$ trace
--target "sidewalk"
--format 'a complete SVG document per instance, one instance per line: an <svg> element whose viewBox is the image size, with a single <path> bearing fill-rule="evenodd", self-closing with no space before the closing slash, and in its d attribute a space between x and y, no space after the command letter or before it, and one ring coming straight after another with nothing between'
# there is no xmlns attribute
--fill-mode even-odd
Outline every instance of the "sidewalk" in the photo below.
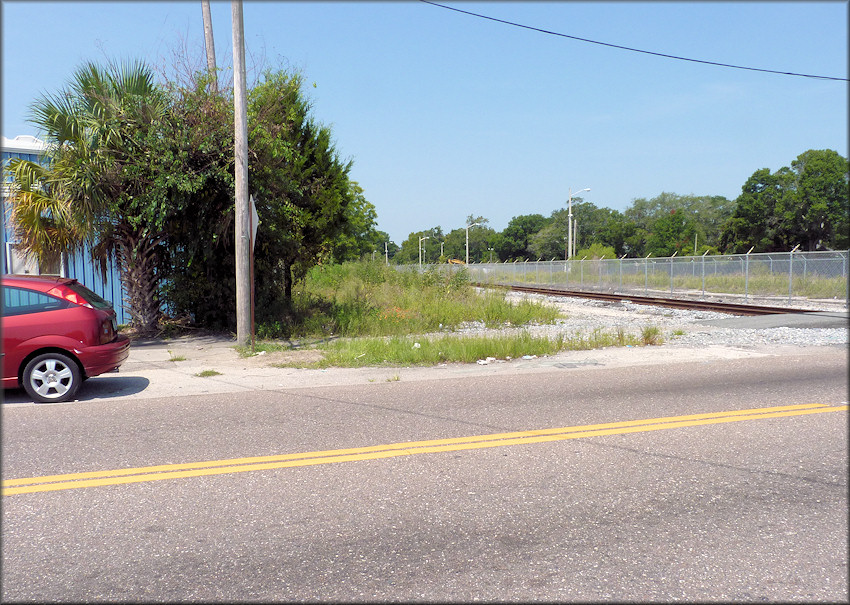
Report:
<svg viewBox="0 0 850 605"><path fill-rule="evenodd" d="M117 373L105 374L88 380L79 391L78 401L137 399L258 391L280 391L328 386L378 384L402 381L419 381L570 370L713 361L799 352L797 347L747 348L720 345L703 347L669 346L617 347L585 351L569 351L548 357L494 361L486 365L455 363L424 367L382 367L311 369L280 367L281 362L297 360L306 362L318 360L320 353L309 349L262 354L241 358L235 348L235 339L227 336L205 335L163 339L138 339L133 341L128 359ZM847 327L847 313L814 313L755 317L739 317L698 322L731 328L802 327ZM23 390L4 391L4 403L9 404L31 404Z"/></svg>
<svg viewBox="0 0 850 605"><path fill-rule="evenodd" d="M453 363L427 367L382 367L313 369L274 367L286 353L276 353L240 358L234 347L235 341L225 338L203 337L184 337L167 341L151 340L134 342L128 359L117 373L105 374L88 380L79 391L77 401L95 402L122 399L145 399L256 391L280 391L328 386L361 385L474 377L633 366L758 357L770 353L719 347L695 348L652 346L565 352L551 357L492 362L487 365ZM4 392L4 404L32 404L22 389ZM200 376L205 371L215 375Z"/></svg>

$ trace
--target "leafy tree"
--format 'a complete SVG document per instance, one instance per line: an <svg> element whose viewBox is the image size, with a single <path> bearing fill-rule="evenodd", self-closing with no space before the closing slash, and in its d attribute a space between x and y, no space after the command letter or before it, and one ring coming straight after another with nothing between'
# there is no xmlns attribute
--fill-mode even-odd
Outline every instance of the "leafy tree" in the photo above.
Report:
<svg viewBox="0 0 850 605"><path fill-rule="evenodd" d="M393 262L397 264L418 264L419 260L420 238L428 237L429 239L421 241L423 263L434 263L440 256L440 244L444 239L441 227L437 226L429 230L410 233L407 239L402 243L400 248L393 257Z"/></svg>
<svg viewBox="0 0 850 605"><path fill-rule="evenodd" d="M86 245L103 267L109 255L116 255L125 286L129 312L136 327L143 332L155 331L162 313L159 287L164 276L167 225L180 211L179 201L196 185L191 179L162 180L160 170L168 160L153 153L150 146L170 131L171 123L166 93L154 83L151 70L141 62L102 66L88 62L75 71L66 87L55 95L45 94L32 104L32 120L49 146L47 168L27 162L13 163L18 192L13 199L15 231L31 254L51 257Z"/></svg>
<svg viewBox="0 0 850 605"><path fill-rule="evenodd" d="M576 239L576 250L582 247L588 247L595 243L616 248L619 243L618 238L619 231L617 230L623 221L623 217L620 212L606 208L600 208L589 202L580 201L573 204L573 210L574 218L577 222L577 233L573 234Z"/></svg>
<svg viewBox="0 0 850 605"><path fill-rule="evenodd" d="M822 248L846 248L850 242L848 219L850 204L848 200L848 161L833 150L809 150L798 156L791 167L783 167L772 174L768 168L759 169L747 180L738 199L735 212L725 224L720 245L725 252L745 252L753 247L756 252L787 251L800 243L806 251Z"/></svg>
<svg viewBox="0 0 850 605"><path fill-rule="evenodd" d="M783 209L792 205L790 198L793 181L793 175L787 167L772 174L767 167L756 171L743 186L741 195L737 199L737 206L735 212L727 221L719 244L726 253L746 253L751 247L757 252L769 252L789 249L787 238L781 217Z"/></svg>
<svg viewBox="0 0 850 605"><path fill-rule="evenodd" d="M172 130L157 141L156 157L170 158L169 170L163 170L160 178L165 180L193 178L199 181L184 201L182 213L169 221L167 234L169 259L167 277L163 285L164 298L173 314L192 318L196 324L210 328L229 329L236 324L235 306L234 207L234 137L232 100L211 87L214 76L198 74L184 83L168 82L168 89L172 99Z"/></svg>
<svg viewBox="0 0 850 605"><path fill-rule="evenodd" d="M645 255L646 240L648 236L648 232L629 220L622 213L618 213L611 218L607 226L607 235L606 240L610 246L614 248L615 254L619 257L624 255L634 257Z"/></svg>
<svg viewBox="0 0 850 605"><path fill-rule="evenodd" d="M586 258L591 260L604 259L612 259L617 257L613 247L604 245L599 243L593 243L590 247L578 250L575 258L580 259Z"/></svg>
<svg viewBox="0 0 850 605"><path fill-rule="evenodd" d="M850 243L850 200L848 196L848 161L833 150L809 150L798 156L791 166L795 176L795 184L793 194L793 204L789 207L784 208L783 220L792 242L801 243L804 249L812 251L820 247L830 247L846 249Z"/></svg>
<svg viewBox="0 0 850 605"><path fill-rule="evenodd" d="M315 122L310 116L311 106L302 93L302 76L281 71L269 71L248 94L249 182L256 199L257 209L261 222L255 252L255 275L263 275L257 282L260 295L271 303L263 309L273 310L271 302L283 295L286 302L291 300L293 283L304 277L309 269L322 259L330 259L333 242L345 230L347 209L354 196L348 177L351 164L340 159L331 141L330 129Z"/></svg>
<svg viewBox="0 0 850 605"><path fill-rule="evenodd" d="M556 210L552 214L548 223L535 234L529 237L529 249L534 258L541 258L550 259L554 258L565 259L567 250L567 232L568 210Z"/></svg>
<svg viewBox="0 0 850 605"><path fill-rule="evenodd" d="M674 254L684 254L689 251L688 244L694 240L695 227L692 221L685 217L683 213L673 210L667 215L654 221L646 243L646 251L657 257L668 257Z"/></svg>
<svg viewBox="0 0 850 605"><path fill-rule="evenodd" d="M540 214L514 216L504 230L494 236L492 240L495 253L502 262L510 259L531 259L532 254L529 248L529 239L551 221Z"/></svg>
<svg viewBox="0 0 850 605"><path fill-rule="evenodd" d="M390 239L390 235L386 232L382 231L376 231L376 240L378 244L378 250L380 253L381 244L387 244L383 251L388 259L393 259L396 254L400 249L400 246Z"/></svg>
<svg viewBox="0 0 850 605"><path fill-rule="evenodd" d="M495 231L488 227L489 220L481 216L477 217L471 215L467 217L466 225L476 225L468 228L469 242L469 262L480 262L485 259L489 260L489 249L492 239L495 235ZM445 238L444 256L465 261L466 257L467 227L463 226L448 233Z"/></svg>
<svg viewBox="0 0 850 605"><path fill-rule="evenodd" d="M376 230L377 214L374 205L367 201L359 184L353 181L349 184L351 188L351 200L346 209L344 227L333 243L333 259L339 263L349 260L357 260L379 249L382 255L384 251L384 244L389 241L385 233Z"/></svg>
<svg viewBox="0 0 850 605"><path fill-rule="evenodd" d="M654 222L668 216L674 210L689 221L698 235L699 241L712 246L718 245L724 224L734 211L735 203L722 196L706 196L680 195L673 193L663 192L658 196L651 199L640 198L633 200L630 206L623 214L626 221L634 224L634 232L649 234L653 229ZM622 253L641 255L650 251L636 241L632 241L628 249L623 249Z"/></svg>

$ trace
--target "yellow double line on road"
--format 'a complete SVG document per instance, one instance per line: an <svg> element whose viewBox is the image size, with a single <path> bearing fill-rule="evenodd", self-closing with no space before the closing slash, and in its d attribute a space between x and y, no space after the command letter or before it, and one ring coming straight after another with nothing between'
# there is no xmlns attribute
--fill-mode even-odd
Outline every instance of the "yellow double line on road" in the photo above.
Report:
<svg viewBox="0 0 850 605"><path fill-rule="evenodd" d="M386 458L401 456L548 442L589 437L653 431L693 426L832 412L848 410L848 405L805 404L801 405L771 407L588 425L402 443L355 448L319 451L272 456L253 457L180 464L175 464L4 480L2 484L2 495L7 496L21 494L204 476Z"/></svg>

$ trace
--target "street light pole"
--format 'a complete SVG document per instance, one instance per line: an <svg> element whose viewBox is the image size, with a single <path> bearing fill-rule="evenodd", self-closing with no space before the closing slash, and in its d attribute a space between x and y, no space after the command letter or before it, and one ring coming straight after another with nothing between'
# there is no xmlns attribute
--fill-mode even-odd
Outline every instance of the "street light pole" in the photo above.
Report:
<svg viewBox="0 0 850 605"><path fill-rule="evenodd" d="M467 266L469 263L469 249L468 232L470 227L481 225L478 223L474 223L466 226L466 262Z"/></svg>
<svg viewBox="0 0 850 605"><path fill-rule="evenodd" d="M572 219L573 216L572 211L572 192L570 187L569 191L568 208L568 258L573 255L573 232L572 228L573 224ZM585 188L576 193L586 192L584 191L590 191L590 188Z"/></svg>
<svg viewBox="0 0 850 605"><path fill-rule="evenodd" d="M429 236L419 237L419 266L421 272L422 262L422 241L430 238Z"/></svg>

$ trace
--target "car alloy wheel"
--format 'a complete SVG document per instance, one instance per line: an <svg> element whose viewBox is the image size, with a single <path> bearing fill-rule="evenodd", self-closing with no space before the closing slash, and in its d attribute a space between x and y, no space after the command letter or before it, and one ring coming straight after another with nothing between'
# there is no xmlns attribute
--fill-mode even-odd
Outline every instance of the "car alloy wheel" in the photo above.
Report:
<svg viewBox="0 0 850 605"><path fill-rule="evenodd" d="M59 353L47 353L38 356L31 360L25 368L23 375L23 385L26 391L35 401L43 403L52 403L63 402L73 398L77 391L82 380L79 368L75 362L67 356Z"/></svg>

